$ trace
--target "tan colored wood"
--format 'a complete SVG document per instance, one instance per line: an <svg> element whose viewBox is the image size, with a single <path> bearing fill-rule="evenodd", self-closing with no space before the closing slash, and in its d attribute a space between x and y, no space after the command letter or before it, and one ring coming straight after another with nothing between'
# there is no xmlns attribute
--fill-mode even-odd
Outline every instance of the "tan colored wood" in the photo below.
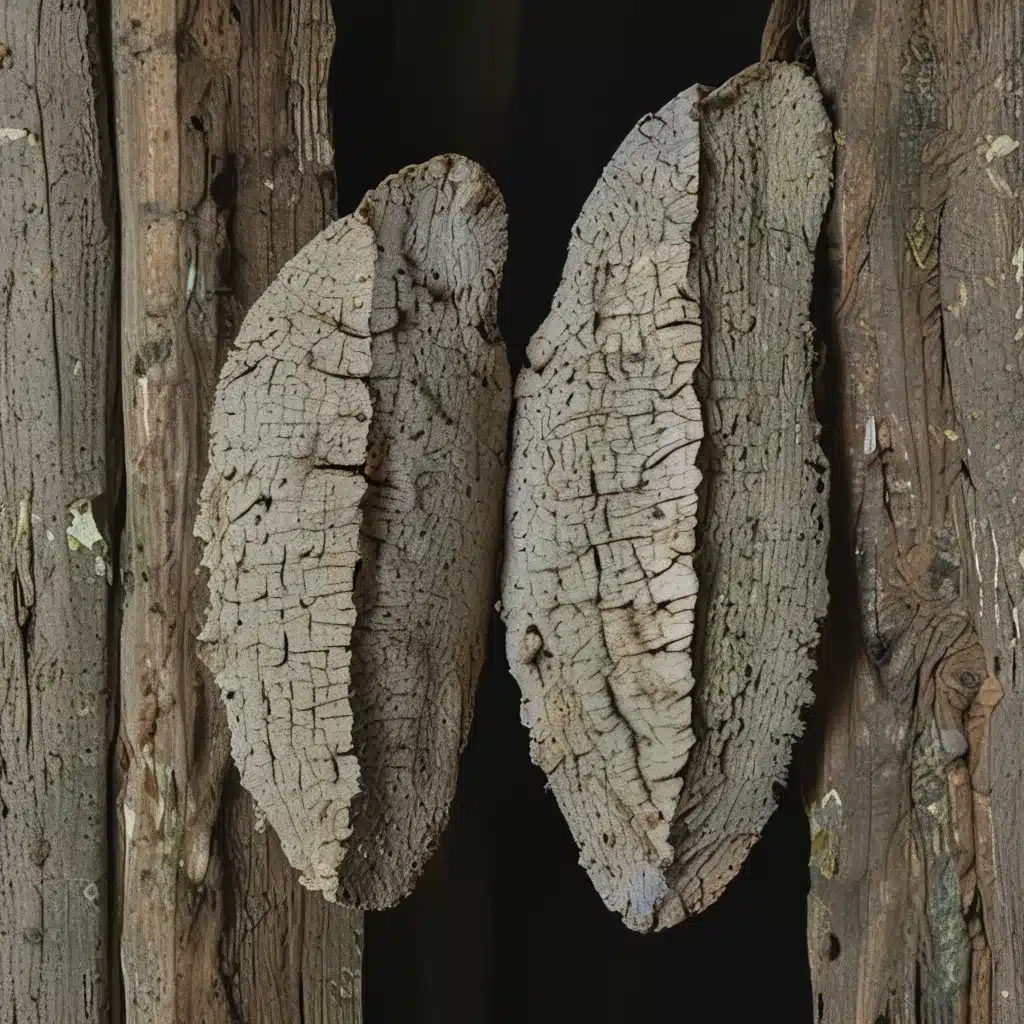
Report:
<svg viewBox="0 0 1024 1024"><path fill-rule="evenodd" d="M312 1006L334 1006L339 1020L358 1020L358 946L347 923L308 922L301 893L279 851L252 832L252 807L230 797L228 731L214 686L195 656L195 641L206 597L191 525L206 458L206 421L219 365L246 311L284 262L333 218L334 186L325 83L333 35L330 7L317 0L243 4L209 0L177 6L168 0L117 0L113 13L114 66L122 211L122 360L128 496L122 570L125 599L122 645L120 758L122 775L119 819L124 843L122 960L128 1021L298 1020L303 998ZM326 990L345 975L346 995L340 999Z"/></svg>

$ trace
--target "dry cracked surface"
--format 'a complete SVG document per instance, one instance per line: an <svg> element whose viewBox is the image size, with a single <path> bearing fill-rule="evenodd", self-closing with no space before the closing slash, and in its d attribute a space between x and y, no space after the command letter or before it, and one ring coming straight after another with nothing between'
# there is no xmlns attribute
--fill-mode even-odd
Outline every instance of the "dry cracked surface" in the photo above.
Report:
<svg viewBox="0 0 1024 1024"><path fill-rule="evenodd" d="M701 348L698 300L687 282L698 182L698 134L693 112L698 93L692 88L638 124L619 148L579 216L551 313L528 345L529 368L519 377L507 504L503 599L509 662L523 692L522 718L531 731L531 756L544 769L581 851L581 859L603 900L635 929L648 930L669 894L663 873L674 857L668 834L694 735L691 725L691 643L698 583L693 567L701 414L692 383Z"/></svg>
<svg viewBox="0 0 1024 1024"><path fill-rule="evenodd" d="M667 927L712 903L737 870L774 807L773 784L784 776L804 705L825 592L825 470L812 403L813 349L808 321L814 253L830 182L831 137L814 82L794 68L775 65L734 80L706 98L694 87L636 126L619 149L579 216L551 313L529 345L530 366L519 381L507 506L503 596L509 659L521 688L533 759L543 768L581 851L581 861L605 903L637 931ZM703 261L690 245L696 229Z"/></svg>
<svg viewBox="0 0 1024 1024"><path fill-rule="evenodd" d="M396 174L367 196L357 213L330 226L290 261L248 314L222 373L211 423L211 468L203 489L196 533L204 540L211 599L202 654L216 676L228 709L233 755L242 777L306 886L363 907L388 907L409 891L445 825L482 660L498 542L510 381L494 313L506 246L505 212L497 187L476 164L447 155Z"/></svg>

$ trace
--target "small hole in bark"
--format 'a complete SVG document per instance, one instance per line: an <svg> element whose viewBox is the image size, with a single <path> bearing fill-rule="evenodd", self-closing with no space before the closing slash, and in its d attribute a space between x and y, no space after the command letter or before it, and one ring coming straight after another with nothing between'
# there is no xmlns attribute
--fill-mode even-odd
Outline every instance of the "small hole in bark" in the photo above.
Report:
<svg viewBox="0 0 1024 1024"><path fill-rule="evenodd" d="M819 1022L823 1020L824 1016L824 1001L823 994L819 992L817 1000L817 1013Z"/></svg>
<svg viewBox="0 0 1024 1024"><path fill-rule="evenodd" d="M241 22L241 15L239 7L235 4L230 5L230 12L232 19L236 22Z"/></svg>
<svg viewBox="0 0 1024 1024"><path fill-rule="evenodd" d="M838 959L840 955L840 943L838 938L834 933L830 933L829 938L828 957L830 961L834 961Z"/></svg>
<svg viewBox="0 0 1024 1024"><path fill-rule="evenodd" d="M236 160L233 154L227 154L224 166L213 175L209 187L209 194L216 207L220 210L227 209L234 204L238 188L238 177Z"/></svg>
<svg viewBox="0 0 1024 1024"><path fill-rule="evenodd" d="M235 691L231 690L232 691L226 691L224 696L226 700L232 700L235 696Z"/></svg>
<svg viewBox="0 0 1024 1024"><path fill-rule="evenodd" d="M201 116L196 113L189 118L191 127L197 131L201 132L205 132L205 125Z"/></svg>

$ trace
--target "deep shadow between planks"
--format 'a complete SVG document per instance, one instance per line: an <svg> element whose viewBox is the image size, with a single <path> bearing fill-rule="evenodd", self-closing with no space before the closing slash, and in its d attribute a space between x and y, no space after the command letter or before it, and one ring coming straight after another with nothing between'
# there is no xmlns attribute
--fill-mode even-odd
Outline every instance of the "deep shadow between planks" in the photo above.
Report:
<svg viewBox="0 0 1024 1024"><path fill-rule="evenodd" d="M462 1024L631 1021L743 1020L757 1010L794 1024L813 1019L805 940L808 844L807 824L795 780L736 882L707 914L664 934L632 935L599 901L577 859L577 851L539 769L529 762L527 732L519 723L518 691L506 667L503 630L495 618L450 827L414 894L395 910L366 916L364 1003L366 1024ZM335 0L338 39L331 84L341 213L352 210L366 191L400 166L452 149L482 162L502 186L510 216L510 249L501 306L501 322L514 372L522 366L526 342L546 314L560 275L572 224L607 160L637 119L695 81L715 86L756 59L769 0L726 0L699 8L674 0L643 0L634 4L523 0L517 21L483 13L509 7L513 0L439 0L429 6L431 29L411 62L407 41L425 15L407 0L358 5ZM503 110L492 81L483 91L477 77L506 62L515 70L509 101ZM445 106L459 88L484 93L493 101ZM823 393L834 393L826 366Z"/></svg>

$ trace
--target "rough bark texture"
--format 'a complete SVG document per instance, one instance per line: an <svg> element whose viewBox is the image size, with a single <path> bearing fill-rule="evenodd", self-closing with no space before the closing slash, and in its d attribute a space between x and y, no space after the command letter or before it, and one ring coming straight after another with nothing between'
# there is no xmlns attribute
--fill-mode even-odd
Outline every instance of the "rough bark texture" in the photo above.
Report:
<svg viewBox="0 0 1024 1024"><path fill-rule="evenodd" d="M392 177L363 201L358 212L326 229L289 263L248 315L221 377L211 427L211 464L196 530L206 542L211 598L205 655L229 708L233 754L243 782L274 827L303 884L333 901L339 896L358 905L388 906L408 892L446 821L483 655L500 524L510 380L494 313L506 246L505 214L499 192L478 166L460 157L441 157Z"/></svg>
<svg viewBox="0 0 1024 1024"><path fill-rule="evenodd" d="M204 656L226 703L234 757L243 784L277 832L289 861L301 871L300 882L334 900L344 845L350 834L350 805L358 789L358 766L353 747L349 677L351 634L356 615L352 589L359 556L360 504L367 487L361 470L366 454L371 405L365 378L370 370L369 323L376 251L374 234L360 218L346 218L328 227L293 258L248 313L222 371L210 423L210 463L194 532L206 542L202 564L209 569L210 606L203 634Z"/></svg>
<svg viewBox="0 0 1024 1024"><path fill-rule="evenodd" d="M580 216L551 315L530 343L531 368L520 377L509 497L504 597L510 662L524 692L523 717L532 732L532 753L549 777L599 894L635 930L667 927L713 903L737 871L775 806L774 785L783 781L809 690L818 620L825 611L826 473L812 402L814 354L809 318L814 252L830 186L831 130L813 81L793 66L769 65L745 73L700 102L700 274L690 263L690 237L697 211L698 145L694 89L683 94L627 137ZM695 727L691 727L691 647L698 587L694 567L699 445L704 427L707 477L701 500ZM701 310L704 336L703 415L691 382L700 355Z"/></svg>
<svg viewBox="0 0 1024 1024"><path fill-rule="evenodd" d="M828 477L813 400L815 354L810 316L815 253L831 188L833 134L815 81L796 66L774 63L754 66L705 98L700 105L701 186L698 234L701 306L704 346L697 386L705 413L704 479L696 565L701 584L694 658L699 682L695 695L698 742L687 763L683 796L673 822L672 841L676 857L669 876L689 915L708 907L734 876L777 805L775 787L785 782L793 741L803 730L802 712L809 703L820 621L827 607Z"/></svg>
<svg viewBox="0 0 1024 1024"><path fill-rule="evenodd" d="M1024 585L1021 454L1024 443L1024 210L1022 206L1024 117L1024 8L1010 0L966 4L910 0L878 4L810 0L810 27L819 77L838 121L837 177L831 228L835 369L841 388L838 465L844 475L835 514L845 527L831 564L836 613L826 636L820 723L809 808L812 836L809 941L818 1021L949 1022L1018 1021L1024 996L1024 856L1020 831L1024 801L1024 666L1018 649Z"/></svg>
<svg viewBox="0 0 1024 1024"><path fill-rule="evenodd" d="M113 411L114 301L116 226L106 83L98 46L96 7L91 1L55 4L42 0L7 0L0 16L0 499L0 1022L107 1022L111 1007L108 947L107 819L109 550L107 524L116 499L108 436Z"/></svg>
<svg viewBox="0 0 1024 1024"><path fill-rule="evenodd" d="M206 595L191 534L194 502L205 469L206 420L218 368L244 314L283 263L333 218L334 190L325 83L333 35L330 9L316 0L236 4L221 0L176 5L172 0L117 0L113 26L122 209L122 358L129 503L122 557L124 612L120 749L124 861L122 961L129 1021L278 1021L308 1019L358 1020L358 924L340 909L329 919L323 906L309 906L271 837L252 835L252 808L230 783L228 731L216 689L195 658L195 640ZM212 838L215 830L229 837L225 849Z"/></svg>
<svg viewBox="0 0 1024 1024"><path fill-rule="evenodd" d="M531 756L545 771L581 851L581 860L605 903L638 930L652 928L664 905L679 907L663 876L673 857L668 831L682 786L682 771L692 744L690 647L697 587L692 561L699 475L695 463L702 432L701 411L691 383L700 354L699 304L687 281L691 234L697 208L698 132L693 114L697 91L692 88L637 125L620 147L579 215L552 312L528 345L529 366L517 381L514 437L507 501L503 599L509 664L523 691L522 718L531 731Z"/></svg>
<svg viewBox="0 0 1024 1024"><path fill-rule="evenodd" d="M481 168L463 157L443 156L392 177L367 197L360 209L376 233L379 252L370 325L373 367L368 380L373 408L365 472L368 483L360 542L361 566L355 590L357 617L352 649L356 743L363 783L344 883L345 901L377 910L391 905L408 893L447 822L456 783L459 755L467 741L494 595L505 476L505 447L511 399L510 371L495 315L507 245L505 204L495 184Z"/></svg>

